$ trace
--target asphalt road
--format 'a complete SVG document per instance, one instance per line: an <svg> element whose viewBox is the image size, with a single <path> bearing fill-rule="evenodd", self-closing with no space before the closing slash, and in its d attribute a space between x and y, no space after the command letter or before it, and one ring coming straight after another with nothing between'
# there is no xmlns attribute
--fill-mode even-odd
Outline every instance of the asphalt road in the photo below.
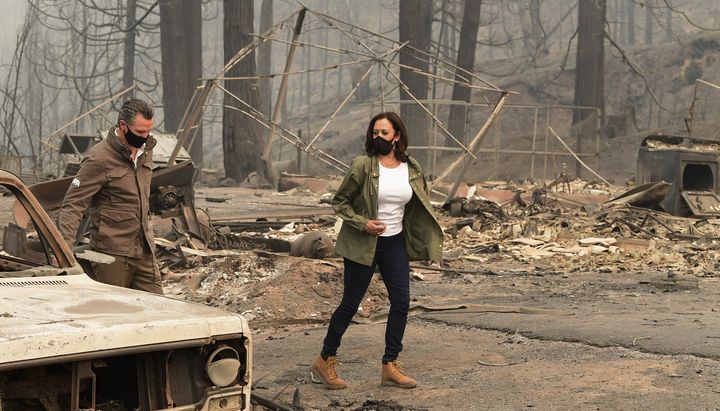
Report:
<svg viewBox="0 0 720 411"><path fill-rule="evenodd" d="M529 409L586 410L667 409L720 410L720 322L718 318L720 283L717 278L677 278L668 280L664 274L621 274L575 273L563 276L514 273L503 276L454 276L426 275L426 281L413 282L414 304L433 306L468 305L464 310L423 313L411 317L401 358L408 366L408 373L419 380L419 386L412 390L388 389L379 385L379 362L383 346L384 324L351 325L339 353L339 373L350 382L348 390L328 391L310 381L308 367L319 350L325 328L292 326L260 330L255 334L255 393L289 405L296 390L296 403L306 409L361 410L525 410Z"/></svg>
<svg viewBox="0 0 720 411"><path fill-rule="evenodd" d="M677 277L668 279L666 275L575 273L564 278L557 275L542 277L531 275L517 275L490 279L477 287L477 295L468 295L455 299L446 299L444 303L465 303L515 305L556 310L552 315L539 314L531 315L507 313L486 313L471 315L471 310L423 315L428 318L485 329L519 333L529 338L556 341L578 342L598 347L621 347L651 353L666 355L687 355L720 360L720 278ZM447 288L448 295L455 290L453 285L438 284L432 287L432 294Z"/></svg>

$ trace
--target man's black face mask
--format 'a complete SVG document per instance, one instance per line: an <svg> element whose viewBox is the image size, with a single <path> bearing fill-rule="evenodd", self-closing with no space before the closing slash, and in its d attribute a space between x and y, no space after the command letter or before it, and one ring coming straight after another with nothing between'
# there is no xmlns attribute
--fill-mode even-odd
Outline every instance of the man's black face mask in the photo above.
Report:
<svg viewBox="0 0 720 411"><path fill-rule="evenodd" d="M142 137L134 134L127 124L126 125L127 130L123 133L128 144L133 147L138 148L142 147L145 143L148 137Z"/></svg>

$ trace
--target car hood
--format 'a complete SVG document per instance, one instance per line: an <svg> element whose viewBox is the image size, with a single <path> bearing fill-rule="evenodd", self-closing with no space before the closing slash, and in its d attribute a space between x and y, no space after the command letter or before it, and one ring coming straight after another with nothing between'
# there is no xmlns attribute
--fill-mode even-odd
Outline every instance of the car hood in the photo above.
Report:
<svg viewBox="0 0 720 411"><path fill-rule="evenodd" d="M93 353L112 351L127 353L164 348L197 345L208 342L215 337L245 334L249 339L249 329L243 317L218 309L135 290L112 286L97 282L84 275L0 279L0 370L11 368L15 365L50 358L60 361Z"/></svg>

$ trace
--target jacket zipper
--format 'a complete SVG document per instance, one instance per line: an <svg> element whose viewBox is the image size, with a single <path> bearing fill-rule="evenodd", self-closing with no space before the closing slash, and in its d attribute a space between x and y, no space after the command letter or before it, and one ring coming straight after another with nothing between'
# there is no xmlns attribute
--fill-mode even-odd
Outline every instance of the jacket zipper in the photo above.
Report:
<svg viewBox="0 0 720 411"><path fill-rule="evenodd" d="M371 182L371 191L372 193L371 198L374 199L375 207L374 206L375 214L375 218L379 217L378 216L379 198L379 192L377 196L375 193L374 180L374 176Z"/></svg>

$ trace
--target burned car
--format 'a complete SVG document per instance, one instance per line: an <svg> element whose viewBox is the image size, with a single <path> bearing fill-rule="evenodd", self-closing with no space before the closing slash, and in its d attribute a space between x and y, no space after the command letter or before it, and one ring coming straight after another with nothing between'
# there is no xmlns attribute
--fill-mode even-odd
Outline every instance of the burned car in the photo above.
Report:
<svg viewBox="0 0 720 411"><path fill-rule="evenodd" d="M111 286L94 281L85 274L53 223L27 187L13 174L0 169L0 184L4 195L0 200L5 203L0 212L1 245L0 262L0 410L73 410L85 409L108 410L249 410L251 378L251 337L244 317L217 309L139 291ZM18 207L24 211L24 218L17 221Z"/></svg>

